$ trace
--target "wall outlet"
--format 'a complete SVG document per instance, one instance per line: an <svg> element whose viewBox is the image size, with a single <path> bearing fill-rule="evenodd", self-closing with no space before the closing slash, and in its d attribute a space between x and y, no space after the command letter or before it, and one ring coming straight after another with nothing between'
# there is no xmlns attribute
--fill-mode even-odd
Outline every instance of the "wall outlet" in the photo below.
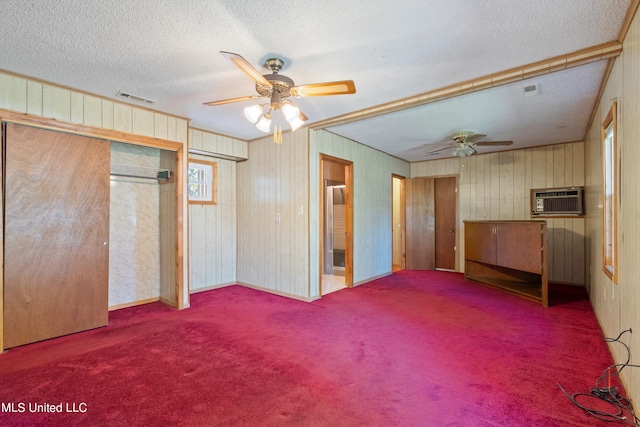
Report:
<svg viewBox="0 0 640 427"><path fill-rule="evenodd" d="M281 217L280 213L276 213L276 223L280 223L281 221Z"/></svg>
<svg viewBox="0 0 640 427"><path fill-rule="evenodd" d="M300 205L297 205L297 215L303 215L304 213L304 209L302 204L298 204Z"/></svg>

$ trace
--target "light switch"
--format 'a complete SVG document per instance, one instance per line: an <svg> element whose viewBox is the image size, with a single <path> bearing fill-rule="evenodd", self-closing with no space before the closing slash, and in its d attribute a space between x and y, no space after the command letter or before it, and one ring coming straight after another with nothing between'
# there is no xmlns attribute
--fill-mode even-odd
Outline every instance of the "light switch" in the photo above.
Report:
<svg viewBox="0 0 640 427"><path fill-rule="evenodd" d="M276 213L276 223L280 223L281 221L281 217L280 213Z"/></svg>
<svg viewBox="0 0 640 427"><path fill-rule="evenodd" d="M303 205L301 204L300 203L297 207L297 214L299 215L303 215L304 211Z"/></svg>

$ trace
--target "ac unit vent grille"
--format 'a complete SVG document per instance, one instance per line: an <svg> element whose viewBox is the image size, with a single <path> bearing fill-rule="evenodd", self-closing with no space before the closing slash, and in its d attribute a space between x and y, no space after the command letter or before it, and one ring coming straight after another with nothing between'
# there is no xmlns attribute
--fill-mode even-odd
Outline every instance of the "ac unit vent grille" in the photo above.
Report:
<svg viewBox="0 0 640 427"><path fill-rule="evenodd" d="M584 215L583 206L583 187L574 187L572 188L550 189L531 190L531 210L532 216L579 216Z"/></svg>

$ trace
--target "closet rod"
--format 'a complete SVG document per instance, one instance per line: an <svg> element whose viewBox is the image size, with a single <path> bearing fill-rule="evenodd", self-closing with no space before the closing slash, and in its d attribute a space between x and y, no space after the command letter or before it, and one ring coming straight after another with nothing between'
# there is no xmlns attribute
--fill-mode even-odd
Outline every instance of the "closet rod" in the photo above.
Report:
<svg viewBox="0 0 640 427"><path fill-rule="evenodd" d="M169 169L148 168L144 167L115 164L111 164L111 168L110 175L114 176L136 178L159 180L167 180L171 177L171 173Z"/></svg>

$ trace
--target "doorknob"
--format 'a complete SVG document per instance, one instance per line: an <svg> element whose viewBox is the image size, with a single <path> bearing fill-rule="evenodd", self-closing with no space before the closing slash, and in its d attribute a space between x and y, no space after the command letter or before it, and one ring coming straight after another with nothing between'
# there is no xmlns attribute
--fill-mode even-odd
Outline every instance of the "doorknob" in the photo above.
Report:
<svg viewBox="0 0 640 427"><path fill-rule="evenodd" d="M453 229L450 229L450 232L453 233L455 232L455 229L451 228Z"/></svg>

